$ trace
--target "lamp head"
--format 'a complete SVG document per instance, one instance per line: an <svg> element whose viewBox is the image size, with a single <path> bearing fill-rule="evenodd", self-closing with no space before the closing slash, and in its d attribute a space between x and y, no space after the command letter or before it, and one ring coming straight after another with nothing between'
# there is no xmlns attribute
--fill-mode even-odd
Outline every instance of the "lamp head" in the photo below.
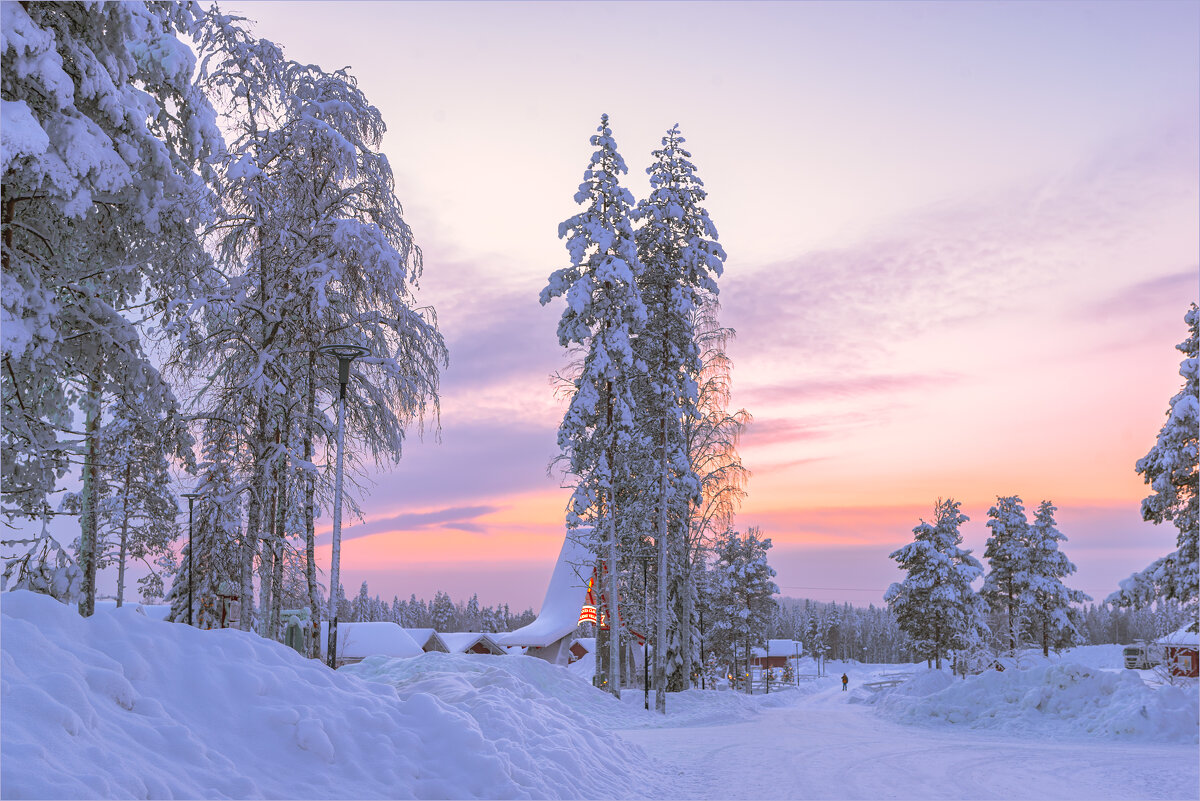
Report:
<svg viewBox="0 0 1200 801"><path fill-rule="evenodd" d="M339 359L339 381L343 388L349 382L349 366L354 359L369 355L371 351L364 347L347 343L333 343L318 347L319 352L333 355Z"/></svg>

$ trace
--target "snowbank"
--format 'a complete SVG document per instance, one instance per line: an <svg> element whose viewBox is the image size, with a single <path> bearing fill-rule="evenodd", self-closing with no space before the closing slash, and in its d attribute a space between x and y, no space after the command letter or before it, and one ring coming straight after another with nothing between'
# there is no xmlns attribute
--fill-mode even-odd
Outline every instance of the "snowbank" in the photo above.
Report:
<svg viewBox="0 0 1200 801"><path fill-rule="evenodd" d="M552 689L566 671L542 675L534 668L523 675L483 669L500 658L450 665L444 659L479 660L435 654L403 660L368 659L359 669L334 672L288 648L236 630L208 631L152 620L130 608L100 612L87 619L47 596L20 591L0 594L0 694L2 709L0 782L5 797L60 798L515 798L612 797L613 792L646 793L644 777L656 775L641 750L595 732ZM428 667L426 680L399 693L393 685L363 679L373 661ZM612 777L613 766L640 776ZM584 686L593 699L604 695Z"/></svg>
<svg viewBox="0 0 1200 801"><path fill-rule="evenodd" d="M611 797L615 789L610 765L631 775L614 783L619 790L641 798L655 785L646 781L660 771L637 746L607 735L605 729L627 725L641 717L635 711L562 667L531 656L481 657L477 655L429 653L418 659L370 658L338 671L392 686L401 700L434 695L467 716L486 740L495 744L508 757L507 770L523 786L556 787L562 796L588 798Z"/></svg>
<svg viewBox="0 0 1200 801"><path fill-rule="evenodd" d="M957 724L977 728L1067 736L1095 736L1143 741L1190 743L1200 742L1200 695L1195 684L1185 687L1148 687L1136 671L1100 669L1070 662L1043 662L1027 669L993 670L962 680L940 671L923 671L903 684L862 701L876 704L881 714L898 722L916 724Z"/></svg>

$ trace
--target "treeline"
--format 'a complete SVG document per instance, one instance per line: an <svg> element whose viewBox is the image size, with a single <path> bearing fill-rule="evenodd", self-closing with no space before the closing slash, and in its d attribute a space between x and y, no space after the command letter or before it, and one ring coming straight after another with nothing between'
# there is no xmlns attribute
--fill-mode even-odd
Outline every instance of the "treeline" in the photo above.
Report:
<svg viewBox="0 0 1200 801"><path fill-rule="evenodd" d="M872 604L866 607L785 597L776 599L777 607L770 624L769 638L799 640L803 645L805 655L830 659L850 659L865 663L902 663L922 660L913 641L901 628L895 615L889 609ZM1177 601L1164 600L1140 609L1123 608L1106 602L1071 608L1078 636L1075 645L1130 644L1139 640L1153 641L1186 625L1189 619L1187 609Z"/></svg>
<svg viewBox="0 0 1200 801"><path fill-rule="evenodd" d="M347 598L342 587L338 600L339 620L350 622L393 622L406 628L433 628L440 632L467 631L488 633L510 631L531 623L538 615L530 608L518 613L513 613L507 603L481 607L477 593L466 601L453 601L447 592L438 591L431 602L418 598L413 593L406 602L395 595L389 604L378 595L370 596L366 580L358 593L352 600Z"/></svg>
<svg viewBox="0 0 1200 801"><path fill-rule="evenodd" d="M912 649L908 638L900 628L895 615L888 610L872 604L865 608L849 604L823 603L806 599L778 598L776 612L771 621L770 638L799 640L804 645L804 654L820 658L851 659L867 663L894 663L911 661Z"/></svg>

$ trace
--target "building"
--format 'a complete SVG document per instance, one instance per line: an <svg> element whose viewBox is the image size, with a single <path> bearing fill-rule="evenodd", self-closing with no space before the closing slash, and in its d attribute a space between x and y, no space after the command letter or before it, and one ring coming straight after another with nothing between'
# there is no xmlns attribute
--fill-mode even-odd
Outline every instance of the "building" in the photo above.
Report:
<svg viewBox="0 0 1200 801"><path fill-rule="evenodd" d="M476 632L444 632L439 635L446 645L449 653L458 653L496 655L507 655L508 651L496 642L493 635Z"/></svg>
<svg viewBox="0 0 1200 801"><path fill-rule="evenodd" d="M756 647L751 649L751 665L763 669L770 669L781 670L789 660L793 660L793 670L796 670L796 661L804 655L803 644L798 641L787 639L769 639L767 648Z"/></svg>
<svg viewBox="0 0 1200 801"><path fill-rule="evenodd" d="M360 622L344 623L339 621L337 629L338 637L335 667L360 662L368 656L383 656L404 658L418 656L423 653L421 646L399 625L389 622ZM322 661L327 659L328 637L328 621L322 621L320 640Z"/></svg>
<svg viewBox="0 0 1200 801"><path fill-rule="evenodd" d="M1163 651L1164 661L1174 676L1200 678L1200 634L1190 631L1185 627L1156 641Z"/></svg>
<svg viewBox="0 0 1200 801"><path fill-rule="evenodd" d="M420 645L423 651L427 653L432 652L449 653L450 649L441 636L434 628L405 628L404 630Z"/></svg>
<svg viewBox="0 0 1200 801"><path fill-rule="evenodd" d="M559 665L567 665L571 657L570 647L575 637L587 595L587 580L581 577L585 573L591 575L594 559L572 533L564 536L564 542L552 573L543 603L537 618L531 623L514 631L494 635L495 642L512 652L516 648L523 648L526 655L538 657Z"/></svg>

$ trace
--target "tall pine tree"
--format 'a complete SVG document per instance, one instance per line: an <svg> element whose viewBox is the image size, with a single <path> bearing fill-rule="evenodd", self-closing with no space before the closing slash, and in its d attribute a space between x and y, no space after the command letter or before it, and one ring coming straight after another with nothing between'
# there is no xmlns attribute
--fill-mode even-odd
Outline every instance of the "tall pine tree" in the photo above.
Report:
<svg viewBox="0 0 1200 801"><path fill-rule="evenodd" d="M700 419L698 380L703 370L694 330L694 315L705 296L714 297L719 293L715 279L722 274L726 256L708 212L700 205L707 196L677 124L662 138L662 147L652 152L654 160L649 169L651 195L637 205L637 251L644 268L637 281L649 318L636 340L638 361L646 367L646 380L638 408L639 426L653 445L638 472L645 477L657 475L658 490L654 499L658 553L658 612L655 663L656 710L665 712L668 660L683 665L678 626L669 631L672 609L685 590L680 584L691 508L702 504L700 482L690 461L683 422Z"/></svg>
<svg viewBox="0 0 1200 801"><path fill-rule="evenodd" d="M558 445L575 483L566 514L567 529L586 531L587 545L596 556L610 622L607 660L597 659L597 667L608 663L610 674L597 677L612 694L620 695L619 667L620 625L617 571L619 566L616 496L620 484L628 482L631 452L637 451L632 388L634 370L633 335L647 320L636 279L641 270L630 220L632 195L619 184L619 176L628 171L609 127L607 115L602 115L600 125L589 141L595 147L574 200L585 208L559 225L559 238L565 238L570 264L552 273L539 298L543 305L560 296L567 301L557 328L561 346L585 346L587 351L558 434Z"/></svg>
<svg viewBox="0 0 1200 801"><path fill-rule="evenodd" d="M889 555L908 573L903 582L893 583L884 595L888 607L896 616L900 626L914 642L918 654L941 668L941 660L952 650L965 650L975 646L986 629L983 600L971 589L971 582L983 574L982 565L971 555L971 551L960 547L962 540L959 527L970 518L960 512L960 503L952 499L938 500L935 509L935 521L932 525L923 521L913 529L914 541Z"/></svg>
<svg viewBox="0 0 1200 801"><path fill-rule="evenodd" d="M1031 603L1030 612L1031 634L1040 640L1044 656L1048 656L1050 648L1070 647L1082 640L1073 615L1073 605L1091 601L1090 596L1064 585L1061 579L1075 572L1076 568L1061 549L1059 544L1068 540L1057 528L1055 517L1056 507L1049 501L1042 501L1028 530L1027 559L1027 578Z"/></svg>

